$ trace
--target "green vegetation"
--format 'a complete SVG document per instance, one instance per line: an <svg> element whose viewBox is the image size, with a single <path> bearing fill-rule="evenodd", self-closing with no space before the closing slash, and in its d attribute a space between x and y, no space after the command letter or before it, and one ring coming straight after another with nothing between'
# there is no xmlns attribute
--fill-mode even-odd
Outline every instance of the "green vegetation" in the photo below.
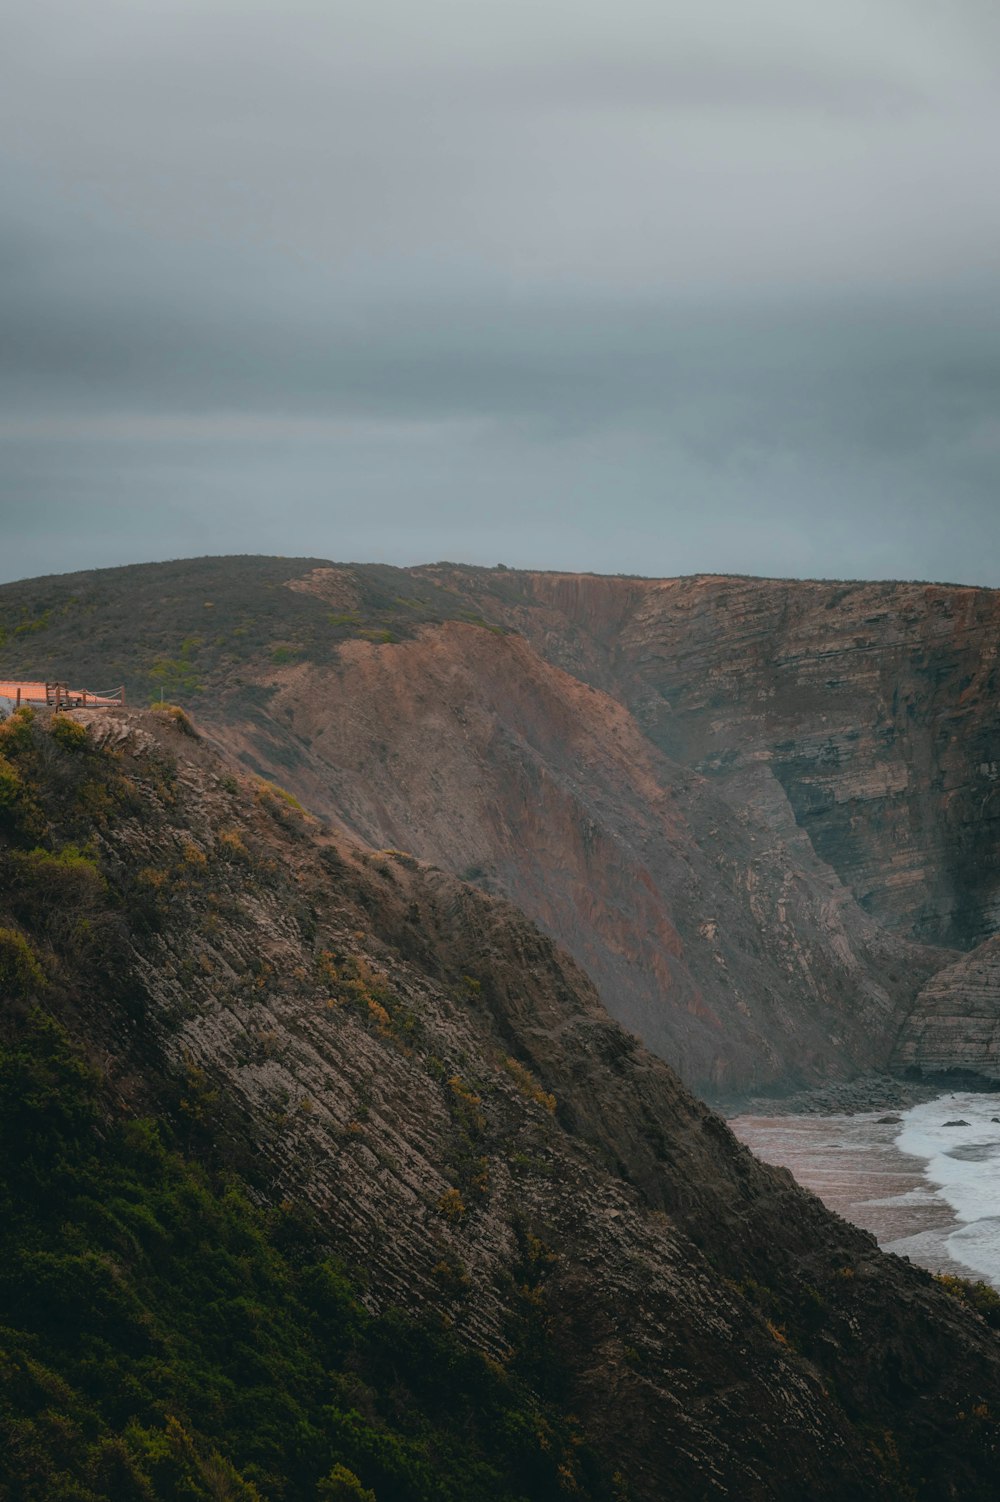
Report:
<svg viewBox="0 0 1000 1502"><path fill-rule="evenodd" d="M519 599L513 574L500 591L493 571L474 571L464 583L470 594L430 572L414 574L382 565L343 567L345 592L341 601L307 589L289 589L289 581L306 579L314 569L331 567L326 559L247 557L184 560L103 571L95 575L55 577L0 586L0 663L4 676L66 680L85 687L126 682L130 703L161 699L187 703L197 695L217 692L250 663L254 678L264 678L271 668L296 662L329 663L343 642L358 638L378 643L405 640L426 625L472 616L489 629L500 631L482 616L482 593ZM252 680L242 687L248 703L255 689Z"/></svg>
<svg viewBox="0 0 1000 1502"><path fill-rule="evenodd" d="M277 783L264 779L257 779L257 802L288 828L287 818L290 813L302 820L311 820L312 817L294 794Z"/></svg>
<svg viewBox="0 0 1000 1502"><path fill-rule="evenodd" d="M200 636L190 635L183 640L178 656L174 658L163 656L156 659L149 671L149 678L160 688L159 701L190 697L202 691L202 685L193 658L202 644Z"/></svg>
<svg viewBox="0 0 1000 1502"><path fill-rule="evenodd" d="M29 706L23 706L17 710L4 721L0 723L0 750L9 757L25 749L32 743L32 727L36 717L34 709Z"/></svg>
<svg viewBox="0 0 1000 1502"><path fill-rule="evenodd" d="M1000 1293L984 1282L974 1282L950 1275L942 1274L937 1277L937 1282L951 1295L981 1316L992 1328L1000 1330Z"/></svg>
<svg viewBox="0 0 1000 1502"><path fill-rule="evenodd" d="M22 934L11 928L0 928L0 987L6 997L16 999L31 995L44 989L44 976L34 951Z"/></svg>
<svg viewBox="0 0 1000 1502"><path fill-rule="evenodd" d="M0 727L10 801L0 812L0 1240L0 1502L332 1502L545 1502L564 1494L591 1500L612 1495L568 1410L536 1285L509 1331L510 1361L504 1366L467 1349L440 1318L424 1323L389 1307L374 1315L363 1274L344 1268L319 1227L289 1204L265 1210L225 1150L227 1101L217 1082L192 1064L182 1077L108 1086L70 1039L69 1025L107 1042L100 1029L137 1015L133 987L114 962L121 938L167 925L178 906L193 902L206 924L219 920L235 860L241 881L273 880L239 831L223 829L215 846L179 833L164 866L135 872L108 853L100 832L110 819L137 819L153 831L173 806L173 760L152 748L143 753L141 791L120 756L53 731L60 721L24 713ZM383 975L362 960L320 953L316 968L336 1004L351 1005L387 1047L410 1047L412 1022ZM453 1075L441 1082L462 1135L481 1133L481 1104L472 1086ZM448 1262L433 1275L441 1296L459 1305L470 1293L470 1278L459 1262ZM440 1209L459 1223L478 1191L471 1176ZM138 1119L122 1102L139 1096L148 1114ZM265 1057L273 1044L262 1026L257 1044ZM266 985L268 966L262 961L252 983Z"/></svg>
<svg viewBox="0 0 1000 1502"><path fill-rule="evenodd" d="M43 1502L58 1496L92 1502L158 1499L372 1498L380 1502L494 1502L608 1495L568 1419L499 1365L462 1348L450 1333L389 1312L378 1318L362 1308L357 1287L320 1247L313 1229L290 1209L260 1212L233 1179L219 1178L175 1149L164 1124L113 1116L100 1085L55 1022L35 1009L0 1045L0 1125L5 1145L0 1172L0 1308L0 1499ZM462 1270L447 1270L460 1292Z"/></svg>
<svg viewBox="0 0 1000 1502"><path fill-rule="evenodd" d="M181 706L162 699L153 702L150 707L152 711L165 715L185 734L195 739L199 737L191 719Z"/></svg>
<svg viewBox="0 0 1000 1502"><path fill-rule="evenodd" d="M15 649L26 643L30 651L37 649L31 639L55 626L59 618L72 614L79 601L72 595L56 604L39 608L36 600L22 598L18 609L7 609L4 620L0 624L0 652L9 647Z"/></svg>
<svg viewBox="0 0 1000 1502"><path fill-rule="evenodd" d="M6 758L0 755L0 810L11 809L15 807L23 792L21 780L16 770Z"/></svg>
<svg viewBox="0 0 1000 1502"><path fill-rule="evenodd" d="M59 714L53 718L50 730L52 736L65 750L79 750L86 746L88 738L85 726L63 714Z"/></svg>

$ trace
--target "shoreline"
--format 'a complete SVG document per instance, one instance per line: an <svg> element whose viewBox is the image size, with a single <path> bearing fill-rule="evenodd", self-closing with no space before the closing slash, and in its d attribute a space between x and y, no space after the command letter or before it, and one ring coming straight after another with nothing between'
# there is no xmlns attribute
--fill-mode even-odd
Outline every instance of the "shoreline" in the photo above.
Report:
<svg viewBox="0 0 1000 1502"><path fill-rule="evenodd" d="M897 1081L902 1090L888 1102L873 1089L881 1080L869 1080L855 1098L878 1102L846 1111L842 1087L834 1093L835 1110L829 1110L830 1091L803 1092L806 1102L787 1096L777 1112L773 1102L729 1118L736 1137L762 1160L789 1169L799 1184L813 1192L834 1212L873 1234L882 1250L910 1260L936 1274L948 1274L1000 1289L1000 1204L996 1174L990 1165L1000 1162L1000 1097L995 1090L945 1090L925 1082ZM917 1100L903 1096L915 1084Z"/></svg>
<svg viewBox="0 0 1000 1502"><path fill-rule="evenodd" d="M709 1105L727 1121L743 1116L772 1118L797 1115L848 1116L876 1111L897 1112L928 1102L948 1093L963 1092L997 1096L1000 1110L1000 1082L989 1080L985 1077L952 1073L931 1078L910 1079L883 1071L872 1071L848 1081L836 1081L775 1095L764 1093L722 1098Z"/></svg>

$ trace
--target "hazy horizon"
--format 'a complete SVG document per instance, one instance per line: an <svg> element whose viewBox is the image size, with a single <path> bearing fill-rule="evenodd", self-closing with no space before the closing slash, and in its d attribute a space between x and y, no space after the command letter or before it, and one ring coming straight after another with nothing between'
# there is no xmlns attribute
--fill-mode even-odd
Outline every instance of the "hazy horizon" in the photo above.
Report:
<svg viewBox="0 0 1000 1502"><path fill-rule="evenodd" d="M337 559L310 552L299 554L233 553L222 553L137 559L124 563L54 571L45 574L0 578L0 587L107 570L154 567L176 564L247 558L305 560L315 564L349 568L377 565L407 570L446 567L518 572L628 578L652 581L699 578L741 578L765 582L851 584L875 583L894 584L912 583L947 588L995 589L1000 586L974 584L964 580L939 578L904 578L896 576L857 576L762 574L731 570L697 569L675 574L654 574L631 570L567 569L547 566L513 565L501 560L491 563L478 563L458 558L400 560L396 559Z"/></svg>
<svg viewBox="0 0 1000 1502"><path fill-rule="evenodd" d="M925 0L848 0L835 11L785 0L625 0L612 11L595 0L485 0L474 6L430 0L417 12L399 0L293 0L279 12L263 1L96 0L87 10L58 0L14 9L0 62L4 218L0 224L0 579L232 549L392 560L430 557L666 577L711 570L777 577L937 578L1000 585L1000 199L989 189L1000 122L1000 12L978 0L937 8Z"/></svg>

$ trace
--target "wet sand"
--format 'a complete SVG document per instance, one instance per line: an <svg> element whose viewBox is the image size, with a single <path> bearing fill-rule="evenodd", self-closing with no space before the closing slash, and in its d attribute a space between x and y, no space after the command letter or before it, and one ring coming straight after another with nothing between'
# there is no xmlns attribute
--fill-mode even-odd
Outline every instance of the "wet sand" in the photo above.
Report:
<svg viewBox="0 0 1000 1502"><path fill-rule="evenodd" d="M831 1210L874 1234L881 1248L903 1255L934 1272L943 1272L972 1279L983 1276L950 1255L944 1243L960 1224L954 1211L925 1176L926 1159L903 1154L894 1144L901 1130L900 1123L880 1124L875 1112L835 1116L734 1117L729 1123L736 1136L765 1161L788 1168L800 1184L816 1193Z"/></svg>

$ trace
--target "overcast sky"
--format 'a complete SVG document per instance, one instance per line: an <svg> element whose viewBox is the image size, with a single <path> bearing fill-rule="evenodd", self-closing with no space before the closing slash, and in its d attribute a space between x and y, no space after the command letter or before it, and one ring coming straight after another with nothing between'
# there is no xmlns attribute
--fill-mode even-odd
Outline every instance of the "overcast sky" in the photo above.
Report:
<svg viewBox="0 0 1000 1502"><path fill-rule="evenodd" d="M0 64L0 580L89 566L217 552L270 552L405 563L437 559L667 575L704 570L796 575L920 577L1000 584L1000 11L991 0L479 0L17 0L4 11Z"/></svg>

